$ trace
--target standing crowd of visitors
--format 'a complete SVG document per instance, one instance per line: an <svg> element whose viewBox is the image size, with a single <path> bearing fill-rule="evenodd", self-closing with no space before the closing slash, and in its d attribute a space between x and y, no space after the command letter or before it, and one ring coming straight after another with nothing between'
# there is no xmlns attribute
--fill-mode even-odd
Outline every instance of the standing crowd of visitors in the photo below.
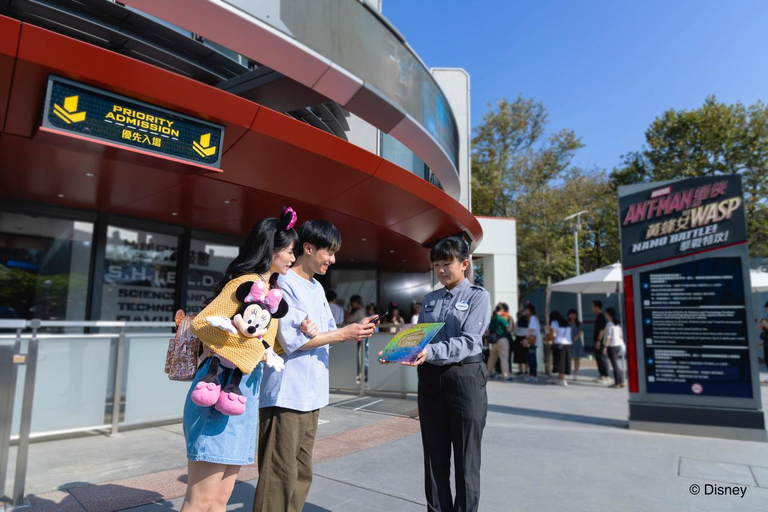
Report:
<svg viewBox="0 0 768 512"><path fill-rule="evenodd" d="M487 365L490 377L512 382L516 377L523 378L528 382L538 381L539 348L543 354L544 372L552 384L568 387L566 376L571 376L576 382L581 366L581 360L587 356L581 319L575 309L569 310L565 318L559 311L552 311L549 316L549 323L542 328L533 305L529 301L518 314L516 319L512 318L508 304L502 302L497 305L493 312L485 339L489 352ZM595 316L593 334L593 348L599 376L594 380L599 383L612 383L611 388L625 388L622 360L626 350L619 316L614 308L606 308L604 312L601 301L592 301L592 311ZM613 371L613 380L609 375L609 360ZM512 376L513 366L517 364L517 372ZM500 370L496 372L497 364Z"/></svg>

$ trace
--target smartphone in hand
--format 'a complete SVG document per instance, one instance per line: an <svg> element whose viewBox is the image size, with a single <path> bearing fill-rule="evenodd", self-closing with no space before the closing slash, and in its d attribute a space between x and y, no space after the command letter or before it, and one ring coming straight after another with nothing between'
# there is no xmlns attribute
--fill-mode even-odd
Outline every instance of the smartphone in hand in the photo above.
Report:
<svg viewBox="0 0 768 512"><path fill-rule="evenodd" d="M374 324L381 321L381 320L385 318L389 315L389 311L387 311L382 314L375 317L368 323L370 323Z"/></svg>

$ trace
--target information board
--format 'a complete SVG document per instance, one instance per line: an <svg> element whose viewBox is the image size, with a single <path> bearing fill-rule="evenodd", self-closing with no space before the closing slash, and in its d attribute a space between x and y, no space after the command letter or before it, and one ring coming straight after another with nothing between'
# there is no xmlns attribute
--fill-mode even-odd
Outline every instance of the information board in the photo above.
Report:
<svg viewBox="0 0 768 512"><path fill-rule="evenodd" d="M55 76L50 75L44 108L43 127L89 139L108 142L115 145L220 169L221 154L224 132L223 126L198 119Z"/></svg>
<svg viewBox="0 0 768 512"><path fill-rule="evenodd" d="M645 372L647 392L721 396L752 397L751 378L749 371L749 343L741 258L708 258L640 273L641 293L642 328L645 345Z"/></svg>

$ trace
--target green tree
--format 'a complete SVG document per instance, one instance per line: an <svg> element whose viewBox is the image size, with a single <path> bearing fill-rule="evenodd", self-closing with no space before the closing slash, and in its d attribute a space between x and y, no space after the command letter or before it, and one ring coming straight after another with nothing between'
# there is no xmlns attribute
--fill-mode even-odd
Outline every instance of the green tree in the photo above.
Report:
<svg viewBox="0 0 768 512"><path fill-rule="evenodd" d="M618 201L616 192L612 186L609 176L604 170L596 169L588 171L577 169L572 171L570 176L566 183L566 193L579 198L578 209L570 213L583 210L588 212L582 216L582 228L579 235L580 272L589 272L616 262L620 260L620 247Z"/></svg>
<svg viewBox="0 0 768 512"><path fill-rule="evenodd" d="M600 233L584 238L586 247L592 249L591 259L601 262L610 257L604 248L611 231L604 227L612 215L613 223L617 222L618 215L615 211L615 194L609 187L607 179L595 172L589 173L572 168L573 154L584 145L573 131L565 129L546 136L547 112L540 102L519 97L513 103L502 99L486 113L473 138L472 191L473 214L490 216L514 217L517 221L519 287L521 296L541 287L547 288L545 314L549 311L550 285L554 282L574 275L574 260L572 235L564 218L586 204L596 203L585 193L599 193L603 203L613 197L614 211L598 217L596 224Z"/></svg>
<svg viewBox="0 0 768 512"><path fill-rule="evenodd" d="M741 102L731 105L718 102L714 96L708 96L701 108L690 110L668 110L654 120L646 132L646 145L640 150L624 156L623 164L612 172L611 179L614 186L663 180L729 174L741 174L744 189L748 236L751 256L768 256L768 202L766 198L768 190L768 109L761 101L747 108Z"/></svg>

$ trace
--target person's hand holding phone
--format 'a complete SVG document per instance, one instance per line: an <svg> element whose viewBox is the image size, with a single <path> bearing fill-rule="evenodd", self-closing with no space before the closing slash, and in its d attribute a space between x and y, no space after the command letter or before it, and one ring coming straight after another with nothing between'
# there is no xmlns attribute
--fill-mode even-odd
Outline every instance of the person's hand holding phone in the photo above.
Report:
<svg viewBox="0 0 768 512"><path fill-rule="evenodd" d="M350 324L342 328L343 333L346 340L361 342L365 339L370 338L375 330L375 323L370 322L376 317L366 317L359 323Z"/></svg>

